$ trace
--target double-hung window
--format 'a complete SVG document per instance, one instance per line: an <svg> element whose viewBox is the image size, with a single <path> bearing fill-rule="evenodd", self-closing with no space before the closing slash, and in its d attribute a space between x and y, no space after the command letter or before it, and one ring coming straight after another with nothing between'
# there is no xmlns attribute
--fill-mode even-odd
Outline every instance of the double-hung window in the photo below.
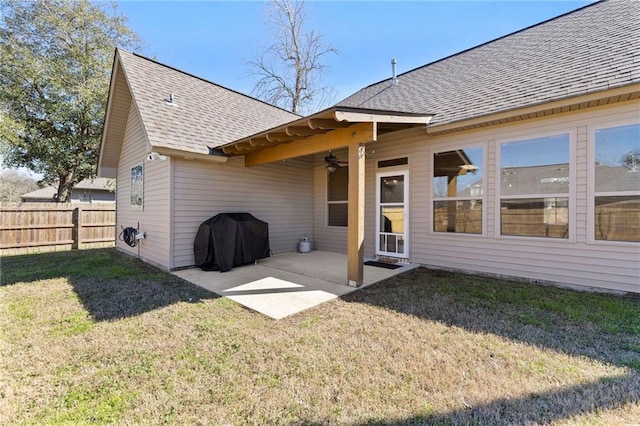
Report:
<svg viewBox="0 0 640 426"><path fill-rule="evenodd" d="M338 168L333 172L327 172L327 180L328 178L327 190L328 218L327 222L328 226L335 226L348 227L348 167L343 166Z"/></svg>
<svg viewBox="0 0 640 426"><path fill-rule="evenodd" d="M594 198L593 219L595 240L601 240L635 242L640 242L640 124L632 124L623 126L595 129L592 169L593 173Z"/></svg>
<svg viewBox="0 0 640 426"><path fill-rule="evenodd" d="M433 153L432 173L433 195L433 232L453 233L482 234L483 230L484 168L484 149L480 146L466 148Z"/></svg>
<svg viewBox="0 0 640 426"><path fill-rule="evenodd" d="M569 205L572 174L571 169L571 134L562 134L531 139L505 142L500 144L500 162L499 177L500 199L500 223L501 235L510 236L541 237L569 239Z"/></svg>

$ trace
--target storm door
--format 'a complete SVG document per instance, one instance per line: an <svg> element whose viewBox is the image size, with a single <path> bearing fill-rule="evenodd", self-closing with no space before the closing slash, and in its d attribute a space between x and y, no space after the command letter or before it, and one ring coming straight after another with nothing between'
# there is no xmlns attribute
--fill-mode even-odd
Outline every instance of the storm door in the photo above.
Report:
<svg viewBox="0 0 640 426"><path fill-rule="evenodd" d="M376 222L377 236L376 254L381 255L402 258L408 258L408 243L407 239L408 233L408 171L403 171L377 173L377 218Z"/></svg>

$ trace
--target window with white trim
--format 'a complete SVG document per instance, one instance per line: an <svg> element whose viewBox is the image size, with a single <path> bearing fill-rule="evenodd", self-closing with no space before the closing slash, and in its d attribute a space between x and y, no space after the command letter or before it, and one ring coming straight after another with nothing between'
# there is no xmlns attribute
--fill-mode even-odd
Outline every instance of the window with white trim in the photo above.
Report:
<svg viewBox="0 0 640 426"><path fill-rule="evenodd" d="M506 142L500 144L500 168L499 172L500 204L500 223L501 235L510 236L539 237L569 239L569 200L571 183L570 134L562 134L531 139Z"/></svg>
<svg viewBox="0 0 640 426"><path fill-rule="evenodd" d="M433 187L433 232L477 234L482 234L483 230L484 167L484 149L480 146L433 153L432 183Z"/></svg>
<svg viewBox="0 0 640 426"><path fill-rule="evenodd" d="M338 168L333 172L327 172L327 222L328 226L333 226L348 227L348 167L343 166Z"/></svg>
<svg viewBox="0 0 640 426"><path fill-rule="evenodd" d="M595 133L594 162L593 166L594 174L594 239L598 240L640 242L640 123L622 126L596 129Z"/></svg>

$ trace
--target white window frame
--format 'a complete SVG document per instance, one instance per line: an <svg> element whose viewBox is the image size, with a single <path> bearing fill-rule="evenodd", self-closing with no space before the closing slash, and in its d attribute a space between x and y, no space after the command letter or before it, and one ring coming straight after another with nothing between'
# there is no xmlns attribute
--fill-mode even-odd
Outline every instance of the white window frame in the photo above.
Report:
<svg viewBox="0 0 640 426"><path fill-rule="evenodd" d="M588 152L587 159L588 163L587 168L588 173L587 190L587 244L593 244L638 247L640 243L628 241L602 240L595 239L595 200L596 196L619 196L640 195L640 191L616 191L612 192L596 193L595 188L595 135L596 131L606 129L636 124L640 124L640 120L636 119L628 119L610 120L611 119L594 122L588 125Z"/></svg>
<svg viewBox="0 0 640 426"><path fill-rule="evenodd" d="M429 157L429 168L428 209L429 233L436 236L460 238L462 237L479 238L487 238L487 204L488 182L490 175L487 168L488 160L488 142L470 142L455 144L449 143L431 147L428 153ZM443 198L435 197L433 193L434 175L433 177L434 167L434 154L441 152L469 149L468 148L483 148L483 168L484 172L483 183L483 193L481 197L449 197ZM443 232L434 231L434 211L433 207L435 201L455 201L476 200L482 199L482 230L481 234L469 233Z"/></svg>
<svg viewBox="0 0 640 426"><path fill-rule="evenodd" d="M543 241L563 243L575 243L576 241L576 160L576 128L553 128L544 132L522 133L508 137L497 139L495 142L495 157L496 159L494 181L495 189L494 222L496 239L538 241ZM569 135L569 191L565 193L507 195L503 197L501 193L501 145L508 143L563 135L565 134ZM568 198L568 234L567 238L554 238L548 237L503 235L501 224L501 203L503 199L507 200L511 199L516 200L526 198L536 199L555 198Z"/></svg>

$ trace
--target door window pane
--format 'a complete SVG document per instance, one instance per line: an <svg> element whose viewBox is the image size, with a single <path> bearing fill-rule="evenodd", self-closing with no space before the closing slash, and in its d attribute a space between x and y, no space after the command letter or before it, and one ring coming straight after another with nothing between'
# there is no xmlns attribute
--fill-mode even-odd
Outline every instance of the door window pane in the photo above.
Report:
<svg viewBox="0 0 640 426"><path fill-rule="evenodd" d="M400 206L382 206L381 209L381 215L380 222L381 232L400 233L404 233L404 207Z"/></svg>
<svg viewBox="0 0 640 426"><path fill-rule="evenodd" d="M399 175L397 176L393 176L381 177L380 194L380 203L404 203L404 175Z"/></svg>

